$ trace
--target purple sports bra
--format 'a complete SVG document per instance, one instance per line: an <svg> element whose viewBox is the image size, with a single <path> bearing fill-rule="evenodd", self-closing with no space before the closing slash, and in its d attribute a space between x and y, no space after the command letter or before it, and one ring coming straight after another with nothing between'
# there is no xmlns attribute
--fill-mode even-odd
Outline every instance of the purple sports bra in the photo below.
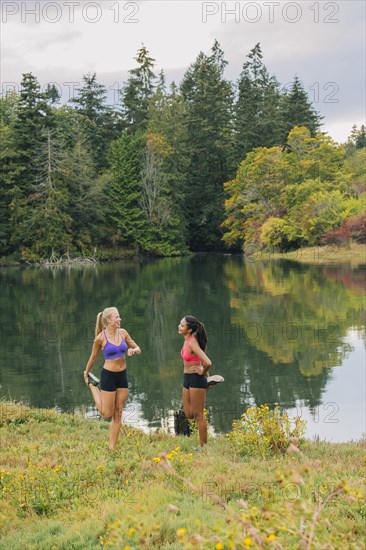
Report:
<svg viewBox="0 0 366 550"><path fill-rule="evenodd" d="M122 340L120 344L116 345L115 345L108 341L106 334L106 332L104 329L104 335L106 339L106 343L102 351L104 356L105 360L113 360L119 358L125 357L127 349L127 345L122 335Z"/></svg>

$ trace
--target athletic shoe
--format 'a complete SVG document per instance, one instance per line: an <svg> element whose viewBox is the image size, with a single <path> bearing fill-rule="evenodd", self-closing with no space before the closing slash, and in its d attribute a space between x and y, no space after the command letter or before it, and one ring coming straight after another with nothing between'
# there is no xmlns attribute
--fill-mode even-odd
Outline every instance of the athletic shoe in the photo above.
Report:
<svg viewBox="0 0 366 550"><path fill-rule="evenodd" d="M96 376L89 372L88 375L88 383L93 385L94 386L98 386L98 385L100 381Z"/></svg>
<svg viewBox="0 0 366 550"><path fill-rule="evenodd" d="M216 385L218 383L224 382L224 378L220 375L215 375L207 377L208 388L209 387Z"/></svg>

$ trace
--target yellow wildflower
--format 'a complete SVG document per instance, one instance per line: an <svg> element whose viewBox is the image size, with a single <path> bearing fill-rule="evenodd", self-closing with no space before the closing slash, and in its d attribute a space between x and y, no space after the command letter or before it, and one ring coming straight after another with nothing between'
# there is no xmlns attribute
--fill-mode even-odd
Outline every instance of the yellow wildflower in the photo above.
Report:
<svg viewBox="0 0 366 550"><path fill-rule="evenodd" d="M250 537L246 537L244 540L244 546L249 547L252 545L252 541Z"/></svg>
<svg viewBox="0 0 366 550"><path fill-rule="evenodd" d="M222 543L220 542L216 544L215 549L216 550L223 550L224 547Z"/></svg>
<svg viewBox="0 0 366 550"><path fill-rule="evenodd" d="M111 527L116 528L120 527L122 525L122 521L120 520L116 520L111 526Z"/></svg>
<svg viewBox="0 0 366 550"><path fill-rule="evenodd" d="M181 537L185 535L187 531L185 528L182 528L178 529L176 533L178 537Z"/></svg>
<svg viewBox="0 0 366 550"><path fill-rule="evenodd" d="M276 540L276 535L272 533L267 536L267 540L270 541Z"/></svg>
<svg viewBox="0 0 366 550"><path fill-rule="evenodd" d="M133 537L134 533L135 533L135 529L133 528L129 528L128 531L128 537Z"/></svg>

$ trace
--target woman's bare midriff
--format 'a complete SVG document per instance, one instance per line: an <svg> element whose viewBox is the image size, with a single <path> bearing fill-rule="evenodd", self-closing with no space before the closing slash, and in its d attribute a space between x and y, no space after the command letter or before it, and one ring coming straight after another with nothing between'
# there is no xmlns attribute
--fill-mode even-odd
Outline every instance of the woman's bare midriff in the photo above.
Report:
<svg viewBox="0 0 366 550"><path fill-rule="evenodd" d="M185 363L184 361L184 374L188 374L197 373L197 367L201 367L202 366L201 362L193 363Z"/></svg>
<svg viewBox="0 0 366 550"><path fill-rule="evenodd" d="M104 369L113 372L120 372L126 369L126 360L123 356L123 358L120 358L112 360L106 360L103 366Z"/></svg>

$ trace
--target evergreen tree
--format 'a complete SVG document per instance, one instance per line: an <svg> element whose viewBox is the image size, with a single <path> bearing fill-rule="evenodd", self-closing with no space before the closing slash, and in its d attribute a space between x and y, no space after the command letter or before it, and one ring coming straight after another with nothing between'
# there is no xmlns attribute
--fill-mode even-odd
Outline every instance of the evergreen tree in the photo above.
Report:
<svg viewBox="0 0 366 550"><path fill-rule="evenodd" d="M117 115L112 108L106 105L106 88L97 82L96 73L89 73L83 76L83 86L77 89L78 95L70 101L76 105L77 112L85 117L86 121L85 126L88 140L93 156L94 161L98 169L106 168L107 163L106 157L111 141L117 137L118 127L118 119Z"/></svg>
<svg viewBox="0 0 366 550"><path fill-rule="evenodd" d="M59 103L60 98L60 94L56 86L54 85L47 84L45 95L51 104L52 105Z"/></svg>
<svg viewBox="0 0 366 550"><path fill-rule="evenodd" d="M115 237L115 243L130 247L138 247L146 231L146 220L143 215L141 205L142 198L141 181L141 173L145 143L145 137L142 133L131 134L125 131L120 138L112 143L109 158L109 194L105 197L109 210L110 227L114 229Z"/></svg>
<svg viewBox="0 0 366 550"><path fill-rule="evenodd" d="M29 239L30 235L29 228L25 222L30 217L32 208L30 197L34 192L34 186L38 184L41 167L42 152L47 146L47 133L54 125L54 119L53 112L49 104L50 99L48 93L42 93L37 78L29 72L23 75L20 93L14 105L15 116L11 117L11 131L7 133L8 141L6 169L6 180L7 190L5 195L7 204L9 225L11 235L9 252L18 249L20 245Z"/></svg>
<svg viewBox="0 0 366 550"><path fill-rule="evenodd" d="M169 148L169 154L165 156L159 169L164 175L166 183L166 188L170 201L172 214L176 222L176 226L179 230L179 248L184 250L187 237L187 227L185 213L185 191L187 187L187 180L189 173L190 155L187 149L188 136L185 121L187 106L174 81L170 87L170 93L165 93L164 88L159 84L150 103L148 132L163 137Z"/></svg>
<svg viewBox="0 0 366 550"><path fill-rule="evenodd" d="M97 124L102 120L103 115L105 112L106 88L97 82L96 77L96 73L89 73L83 76L83 87L75 89L79 95L71 99L71 102L75 104L78 112Z"/></svg>
<svg viewBox="0 0 366 550"><path fill-rule="evenodd" d="M68 204L68 194L59 181L59 170L60 156L55 143L52 138L50 130L47 129L44 143L37 157L38 170L35 182L31 185L27 198L17 197L17 202L13 200L10 207L17 222L12 233L12 239L17 248L21 250L22 260L37 260L41 258L50 258L53 254L58 255L68 252L71 242L71 218L67 212Z"/></svg>
<svg viewBox="0 0 366 550"><path fill-rule="evenodd" d="M282 126L281 145L285 144L289 133L295 126L308 128L313 138L319 130L321 123L322 116L320 116L312 106L304 89L302 84L297 76L296 76L289 92L285 93L282 99Z"/></svg>
<svg viewBox="0 0 366 550"><path fill-rule="evenodd" d="M14 146L17 152L17 158L18 172L16 180L16 185L26 194L30 184L34 183L34 179L37 173L37 161L40 149L46 142L46 134L45 130L51 128L53 124L53 117L51 109L48 103L48 94L42 93L37 78L30 73L25 73L23 77L18 101L16 105L16 117L14 123Z"/></svg>
<svg viewBox="0 0 366 550"><path fill-rule="evenodd" d="M281 135L280 131L281 123L280 103L281 99L278 82L274 76L270 76L267 69L262 61L263 56L259 42L248 54L248 61L244 63L237 85L237 100L235 106L235 156L236 164L242 160L246 154L256 147L269 147L279 144Z"/></svg>
<svg viewBox="0 0 366 550"><path fill-rule="evenodd" d="M188 242L191 249L196 250L203 250L219 248L221 236L220 224L223 219L223 209L224 201L223 184L230 172L230 166L228 160L231 156L232 89L230 83L225 80L223 76L224 65L223 54L219 52L219 45L215 42L212 55L208 56L201 52L185 74L180 89L187 106L185 119L187 138L185 144L189 157L189 164L185 194L185 204L184 213L188 228Z"/></svg>
<svg viewBox="0 0 366 550"><path fill-rule="evenodd" d="M148 117L149 103L153 94L155 76L153 69L155 60L150 55L146 47L143 45L138 51L135 59L138 63L138 67L129 71L130 76L122 91L122 108L123 116L129 131L134 132L140 132L146 130L148 121Z"/></svg>
<svg viewBox="0 0 366 550"><path fill-rule="evenodd" d="M103 227L105 221L101 215L103 208L103 201L100 201L95 189L98 180L96 167L94 162L90 144L88 140L87 129L85 117L66 105L57 110L56 119L57 123L55 137L60 150L59 159L59 177L70 198L68 212L72 220L72 227L73 243L79 251L87 247L91 247L93 240L93 235L98 235L97 226Z"/></svg>
<svg viewBox="0 0 366 550"><path fill-rule="evenodd" d="M356 149L362 149L366 147L366 134L365 125L361 125L361 127L359 130L356 124L354 124L350 135L345 145L347 150L348 154L353 154Z"/></svg>
<svg viewBox="0 0 366 550"><path fill-rule="evenodd" d="M366 147L366 136L365 125L362 125L358 134L357 137L355 145L356 145L356 149L361 149Z"/></svg>
<svg viewBox="0 0 366 550"><path fill-rule="evenodd" d="M15 181L19 170L17 162L18 156L14 141L14 124L16 116L17 103L19 98L18 94L12 93L0 99L0 138L1 142L0 153L0 162L1 166L0 175L0 217L1 221L0 228L0 254L2 255L11 253L10 239L11 235L10 205L11 199L11 188Z"/></svg>

